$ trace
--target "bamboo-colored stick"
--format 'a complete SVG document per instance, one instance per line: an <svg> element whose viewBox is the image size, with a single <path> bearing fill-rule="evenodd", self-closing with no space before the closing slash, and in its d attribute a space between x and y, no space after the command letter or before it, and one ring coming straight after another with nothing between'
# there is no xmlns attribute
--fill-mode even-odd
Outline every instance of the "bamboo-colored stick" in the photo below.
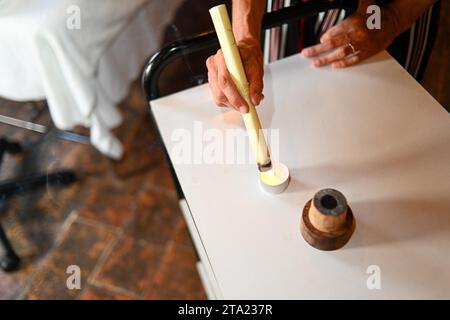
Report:
<svg viewBox="0 0 450 320"><path fill-rule="evenodd" d="M249 108L249 112L242 115L249 137L250 143L255 153L258 166L261 171L271 169L271 160L269 150L263 133L258 115L254 106L251 102L249 95L249 86L237 45L233 33L228 13L225 5L220 5L214 7L209 10L220 44L228 70L238 90L247 103Z"/></svg>

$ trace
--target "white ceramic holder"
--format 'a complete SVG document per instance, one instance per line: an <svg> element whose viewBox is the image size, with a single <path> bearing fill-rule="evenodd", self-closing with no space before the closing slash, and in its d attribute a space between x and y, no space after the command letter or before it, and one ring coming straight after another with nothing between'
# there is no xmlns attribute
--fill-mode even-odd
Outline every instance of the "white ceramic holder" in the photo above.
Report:
<svg viewBox="0 0 450 320"><path fill-rule="evenodd" d="M259 171L260 182L261 188L265 191L269 193L276 194L283 192L287 187L290 181L290 175L288 167L282 163L273 161L272 164L272 169L264 172Z"/></svg>

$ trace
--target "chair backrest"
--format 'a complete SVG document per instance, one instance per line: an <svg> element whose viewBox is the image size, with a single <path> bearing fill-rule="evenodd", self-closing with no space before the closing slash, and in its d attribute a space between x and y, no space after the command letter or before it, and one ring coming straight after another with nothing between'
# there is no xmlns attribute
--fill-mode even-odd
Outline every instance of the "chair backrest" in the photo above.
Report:
<svg viewBox="0 0 450 320"><path fill-rule="evenodd" d="M142 85L148 102L160 97L159 81L163 70L173 61L183 55L190 55L211 48L218 47L218 41L214 31L210 31L193 37L188 39L176 41L166 46L154 54L147 63L142 76ZM349 13L356 11L358 0L313 0L315 1L299 2L298 4L265 14L263 18L262 25L263 30L279 26L296 21L303 17L313 15L330 10L337 9L342 9Z"/></svg>

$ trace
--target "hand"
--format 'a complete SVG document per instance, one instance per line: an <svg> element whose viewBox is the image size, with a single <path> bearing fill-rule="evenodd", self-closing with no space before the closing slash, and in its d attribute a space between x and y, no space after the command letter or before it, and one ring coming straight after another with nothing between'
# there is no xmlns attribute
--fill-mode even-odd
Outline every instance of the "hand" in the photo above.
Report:
<svg viewBox="0 0 450 320"><path fill-rule="evenodd" d="M381 24L382 28L379 30L375 29L371 30L367 28L366 23L367 18L364 11L359 11L332 28L321 37L320 44L301 50L304 57L315 57L324 53L324 55L313 60L313 66L318 67L330 64L334 68L344 68L358 63L387 48L393 41L397 35L394 18L387 11L383 11Z"/></svg>
<svg viewBox="0 0 450 320"><path fill-rule="evenodd" d="M238 91L227 69L222 51L218 50L216 54L208 58L206 62L208 70L208 79L210 88L215 102L218 106L223 107L227 106L235 109L243 113L247 113L249 109L247 104ZM259 105L264 96L262 95L263 85L263 60L261 48L257 43L250 43L240 42L238 45L241 57L249 85L250 100L255 106Z"/></svg>

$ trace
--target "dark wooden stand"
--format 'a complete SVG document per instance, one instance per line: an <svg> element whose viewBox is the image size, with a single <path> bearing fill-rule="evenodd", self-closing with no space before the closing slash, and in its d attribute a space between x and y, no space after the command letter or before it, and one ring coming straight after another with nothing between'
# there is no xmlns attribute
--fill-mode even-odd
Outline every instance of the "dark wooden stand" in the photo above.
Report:
<svg viewBox="0 0 450 320"><path fill-rule="evenodd" d="M349 240L355 228L355 221L352 210L347 204L346 200L340 192L332 189L326 189L318 192L313 199L309 200L305 205L302 214L300 231L303 237L310 245L320 250L324 250L328 251L338 249L344 246ZM324 200L331 199L330 203L324 207L320 202ZM333 196L338 195L338 197Z"/></svg>

